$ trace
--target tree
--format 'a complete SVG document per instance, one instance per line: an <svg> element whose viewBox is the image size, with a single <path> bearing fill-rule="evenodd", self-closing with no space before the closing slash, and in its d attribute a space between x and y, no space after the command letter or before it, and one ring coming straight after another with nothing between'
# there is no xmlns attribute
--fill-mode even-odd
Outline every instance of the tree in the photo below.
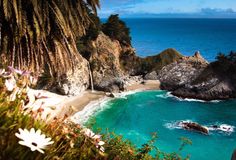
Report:
<svg viewBox="0 0 236 160"><path fill-rule="evenodd" d="M119 15L117 14L115 15L111 15L108 19L108 20L104 25L103 23L102 31L111 38L114 39L118 40L121 44L126 45L130 45L131 43L130 31L129 29L123 21L119 19Z"/></svg>
<svg viewBox="0 0 236 160"><path fill-rule="evenodd" d="M76 47L76 38L82 36L85 32L86 27L88 27L90 23L90 19L87 10L88 6L96 15L96 8L99 7L99 0L25 0L0 0L0 49L1 63L4 65L10 65L18 68L31 70L36 72L47 71L52 75L60 76L69 70L73 70L74 66L78 62L80 57Z"/></svg>

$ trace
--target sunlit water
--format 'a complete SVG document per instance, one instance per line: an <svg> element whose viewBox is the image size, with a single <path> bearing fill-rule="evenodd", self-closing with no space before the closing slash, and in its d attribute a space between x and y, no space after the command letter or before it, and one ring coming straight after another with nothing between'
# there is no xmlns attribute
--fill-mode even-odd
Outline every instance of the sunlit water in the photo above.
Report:
<svg viewBox="0 0 236 160"><path fill-rule="evenodd" d="M175 48L183 54L186 55L192 55L195 51L199 50L203 56L205 58L209 61L214 61L216 56L220 52L227 53L232 50L236 51L236 19L187 19L149 18L142 18L134 19L129 18L123 19L131 30L132 43L134 47L137 51L138 55L142 56L146 56L155 54L159 53L167 48Z"/></svg>
<svg viewBox="0 0 236 160"><path fill-rule="evenodd" d="M181 100L171 96L165 91L147 91L145 92L140 92L126 96L126 97L114 99L103 105L107 106L94 114L89 121L95 121L94 130L97 128L108 129L122 135L127 139L128 139L138 146L148 141L151 137L151 133L157 132L158 136L158 139L155 145L165 152L172 152L177 151L181 144L180 137L186 137L192 140L192 146L187 146L183 151L182 155L190 154L192 160L206 160L210 159L215 160L226 160L230 159L232 153L236 146L236 132L229 134L221 132L211 131L209 136L198 133L175 128L174 123L183 120L190 120L207 126L215 124L228 124L236 127L236 101L234 100L215 102L205 102L186 100Z"/></svg>

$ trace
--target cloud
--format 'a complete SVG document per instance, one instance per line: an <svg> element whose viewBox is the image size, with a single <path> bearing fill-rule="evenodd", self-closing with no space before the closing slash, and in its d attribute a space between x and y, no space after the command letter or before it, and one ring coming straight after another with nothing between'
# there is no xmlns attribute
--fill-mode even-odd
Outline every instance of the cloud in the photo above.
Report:
<svg viewBox="0 0 236 160"><path fill-rule="evenodd" d="M98 14L102 17L107 17L111 14L120 14L121 17L130 17L139 15L154 16L156 15L160 16L166 15L175 16L173 15L182 16L187 15L188 17L192 15L194 16L200 15L200 17L204 17L204 16L208 17L212 16L213 17L218 17L222 18L223 16L236 18L236 12L235 14L236 6L236 0L224 0L224 2L221 0L164 0L154 0L156 1L150 0L101 0L101 9Z"/></svg>
<svg viewBox="0 0 236 160"><path fill-rule="evenodd" d="M201 13L210 14L235 14L236 12L231 8L226 9L214 8L202 8L201 11Z"/></svg>

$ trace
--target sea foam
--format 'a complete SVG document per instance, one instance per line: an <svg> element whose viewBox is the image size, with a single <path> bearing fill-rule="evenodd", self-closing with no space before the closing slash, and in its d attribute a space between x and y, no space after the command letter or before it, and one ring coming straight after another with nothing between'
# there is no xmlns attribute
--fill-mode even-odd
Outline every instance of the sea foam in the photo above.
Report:
<svg viewBox="0 0 236 160"><path fill-rule="evenodd" d="M170 93L172 92L168 92L164 94L155 95L157 96L155 97L167 99L170 98L174 99L178 101L183 101L194 102L209 103L217 103L222 101L220 100L218 100L206 101L198 99L185 98L181 98L173 95L173 94Z"/></svg>
<svg viewBox="0 0 236 160"><path fill-rule="evenodd" d="M112 106L107 103L111 100L113 100L113 98L108 97L104 97L100 99L95 101L90 102L87 106L85 106L83 110L76 113L70 118L71 121L77 124L84 124L88 121L91 116L102 111ZM123 99L127 99L127 96L138 92L140 91L127 91L129 92L116 93L114 94L116 99L122 98Z"/></svg>

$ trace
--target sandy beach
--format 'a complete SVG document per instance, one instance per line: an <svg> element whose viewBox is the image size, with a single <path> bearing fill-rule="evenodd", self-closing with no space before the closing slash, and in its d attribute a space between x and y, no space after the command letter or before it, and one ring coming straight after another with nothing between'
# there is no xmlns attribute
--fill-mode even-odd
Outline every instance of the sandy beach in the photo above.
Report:
<svg viewBox="0 0 236 160"><path fill-rule="evenodd" d="M62 118L66 116L71 117L73 116L79 112L83 115L89 107L98 105L102 103L106 100L112 99L113 98L109 95L112 93L108 93L101 91L95 91L87 90L80 94L81 95L71 97L59 95L57 94L42 90L35 90L31 89L29 93L30 97L31 97L29 106L36 112L39 108L43 108L44 112L42 114L42 118L45 119L49 120L49 121L56 117L58 118ZM160 82L156 80L145 80L147 81L139 82L134 82L127 85L125 91L121 93L124 93L131 91L157 90L160 89ZM38 98L36 97L41 97L42 98Z"/></svg>
<svg viewBox="0 0 236 160"><path fill-rule="evenodd" d="M69 101L65 103L68 106L73 106L74 110L77 112L81 111L90 103L98 100L102 101L103 98L108 96L109 95L104 92L100 91L93 91L87 90L89 91L85 91L82 95L74 97ZM139 83L135 83L128 86L127 87L125 91L137 91L152 90L156 90L160 89L160 82L156 80L147 80L146 82L145 80L143 84Z"/></svg>
<svg viewBox="0 0 236 160"><path fill-rule="evenodd" d="M73 106L74 113L72 114L70 114L70 120L76 123L82 123L92 114L95 109L96 111L96 106L102 106L101 104L108 100L112 99L112 97L109 97L109 94L111 93L107 93L99 91L85 91L82 96L75 97L69 101L65 103L68 106ZM133 83L126 87L126 90L120 94L132 91L137 91L152 90L156 90L160 89L160 82L156 80L146 80L148 81L144 81L144 83L139 82ZM119 93L115 94L113 95L119 95Z"/></svg>

